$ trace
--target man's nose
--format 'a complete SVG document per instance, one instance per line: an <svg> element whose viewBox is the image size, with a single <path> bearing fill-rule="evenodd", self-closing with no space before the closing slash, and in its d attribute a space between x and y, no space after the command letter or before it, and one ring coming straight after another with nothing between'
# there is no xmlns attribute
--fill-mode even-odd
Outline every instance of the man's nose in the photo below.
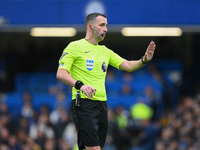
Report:
<svg viewBox="0 0 200 150"><path fill-rule="evenodd" d="M107 26L106 28L105 26L104 31L107 32L108 30Z"/></svg>

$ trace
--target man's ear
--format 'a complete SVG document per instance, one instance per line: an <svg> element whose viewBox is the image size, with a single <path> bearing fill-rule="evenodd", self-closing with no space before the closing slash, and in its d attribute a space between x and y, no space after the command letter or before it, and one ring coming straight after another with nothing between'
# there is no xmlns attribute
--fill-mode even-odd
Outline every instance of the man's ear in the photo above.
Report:
<svg viewBox="0 0 200 150"><path fill-rule="evenodd" d="M92 31L93 27L92 29L92 24L90 22L88 25L89 29L91 29Z"/></svg>

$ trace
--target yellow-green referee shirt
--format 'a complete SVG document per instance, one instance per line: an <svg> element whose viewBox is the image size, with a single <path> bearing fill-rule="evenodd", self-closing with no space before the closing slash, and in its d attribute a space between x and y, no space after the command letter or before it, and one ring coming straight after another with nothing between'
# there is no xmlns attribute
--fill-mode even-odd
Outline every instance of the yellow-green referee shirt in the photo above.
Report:
<svg viewBox="0 0 200 150"><path fill-rule="evenodd" d="M64 50L61 57L59 61L59 69L66 69L75 80L80 80L86 85L93 86L96 90L95 96L90 100L93 100L106 101L107 99L105 87L105 79L107 71L108 65L110 65L119 69L119 65L125 60L111 50L104 46L92 44L84 39L82 39L70 43ZM72 99L75 99L76 97L77 90L73 87L72 92ZM81 93L81 98L88 98L85 94Z"/></svg>

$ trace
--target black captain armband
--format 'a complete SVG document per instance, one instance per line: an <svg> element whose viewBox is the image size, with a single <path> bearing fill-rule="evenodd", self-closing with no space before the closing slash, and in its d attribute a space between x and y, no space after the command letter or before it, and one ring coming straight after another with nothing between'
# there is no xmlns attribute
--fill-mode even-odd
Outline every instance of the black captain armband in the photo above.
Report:
<svg viewBox="0 0 200 150"><path fill-rule="evenodd" d="M141 57L141 61L143 64L147 64L149 62L144 62L143 58L144 60L144 56Z"/></svg>
<svg viewBox="0 0 200 150"><path fill-rule="evenodd" d="M82 81L78 80L77 82L76 80L75 87L77 90L81 90L79 89L84 85Z"/></svg>

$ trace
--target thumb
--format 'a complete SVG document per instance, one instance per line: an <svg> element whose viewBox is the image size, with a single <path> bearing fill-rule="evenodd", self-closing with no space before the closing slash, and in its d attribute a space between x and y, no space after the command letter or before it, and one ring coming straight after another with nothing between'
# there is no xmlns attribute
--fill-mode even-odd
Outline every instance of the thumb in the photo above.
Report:
<svg viewBox="0 0 200 150"><path fill-rule="evenodd" d="M144 59L146 60L147 56L148 56L147 51L144 55Z"/></svg>

